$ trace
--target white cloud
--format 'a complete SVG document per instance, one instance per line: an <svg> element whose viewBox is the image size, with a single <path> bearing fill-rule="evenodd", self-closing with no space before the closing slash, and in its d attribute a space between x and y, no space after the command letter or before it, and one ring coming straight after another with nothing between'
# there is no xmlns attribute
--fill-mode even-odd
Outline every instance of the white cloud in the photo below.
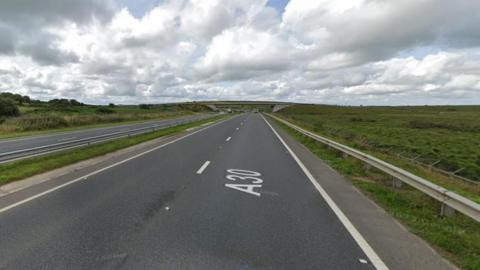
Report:
<svg viewBox="0 0 480 270"><path fill-rule="evenodd" d="M184 100L229 99L269 99L308 102L350 104L403 104L480 103L480 33L476 30L480 22L476 12L480 7L480 2L467 0L454 1L414 0L397 1L389 0L291 0L282 15L268 5L266 0L227 1L213 0L164 0L141 18L133 17L128 10L110 1L87 0L77 1L7 1L0 2L0 91L13 91L44 99L60 97L77 98L87 102L104 103L111 101L117 103L164 102Z"/></svg>

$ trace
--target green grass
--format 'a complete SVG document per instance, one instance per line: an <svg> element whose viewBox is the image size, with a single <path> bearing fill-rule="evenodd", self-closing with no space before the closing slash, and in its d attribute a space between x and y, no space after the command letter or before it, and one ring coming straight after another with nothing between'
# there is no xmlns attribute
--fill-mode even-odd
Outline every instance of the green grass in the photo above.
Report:
<svg viewBox="0 0 480 270"><path fill-rule="evenodd" d="M461 173L466 177L479 181L480 173L480 122L476 121L480 116L480 106L449 106L427 107L349 107L306 105L297 105L285 109L280 112L281 116L294 123L318 134L358 149L407 170L432 182L453 191L480 204L480 185L449 177L436 171L397 156L398 152L404 156L415 157L420 156L419 161L430 164L438 160L442 161L436 165L443 169L452 171L461 168L465 168Z"/></svg>
<svg viewBox="0 0 480 270"><path fill-rule="evenodd" d="M36 132L55 131L71 128L116 123L122 123L143 120L154 120L177 117L211 111L203 105L193 103L189 104L163 105L148 105L146 109L142 109L138 106L113 106L115 107L86 105L81 106L67 105L54 105L47 103L34 103L20 106L21 116L4 118L0 119L0 138L14 137L35 134Z"/></svg>
<svg viewBox="0 0 480 270"><path fill-rule="evenodd" d="M0 164L0 185L32 176L81 161L106 154L118 150L157 138L177 133L186 129L206 123L218 120L225 116L217 116L217 117L186 124L163 129L153 132L115 140L96 144L56 153L50 155L32 158L4 164Z"/></svg>
<svg viewBox="0 0 480 270"><path fill-rule="evenodd" d="M119 122L108 123L98 124L91 124L79 126L62 128L58 128L36 131L11 132L7 133L0 133L0 139L19 138L17 137L35 136L55 133L75 131L88 129L93 128L100 128L116 126L121 125L126 125L133 124L142 123L146 121L151 121L168 119L181 118L179 117L190 115L191 113L181 113L177 114L163 115L159 118L150 119L146 120L133 120L129 121L127 120Z"/></svg>
<svg viewBox="0 0 480 270"><path fill-rule="evenodd" d="M480 180L480 106L428 106L406 107L350 107L307 105L296 105L280 111L281 115L311 130L357 147L379 152L388 150L392 156L398 153L410 157L420 156L419 161L430 163L440 160L437 166L448 171L453 171L464 168L459 174L468 178Z"/></svg>
<svg viewBox="0 0 480 270"><path fill-rule="evenodd" d="M293 130L277 121L277 124L329 165L352 181L355 186L407 227L410 231L424 239L445 257L463 269L480 269L480 224L465 216L458 214L451 218L439 217L440 205L437 201L404 184L401 188L392 188L392 181L390 177L375 169L367 166L352 157L343 158L340 153Z"/></svg>

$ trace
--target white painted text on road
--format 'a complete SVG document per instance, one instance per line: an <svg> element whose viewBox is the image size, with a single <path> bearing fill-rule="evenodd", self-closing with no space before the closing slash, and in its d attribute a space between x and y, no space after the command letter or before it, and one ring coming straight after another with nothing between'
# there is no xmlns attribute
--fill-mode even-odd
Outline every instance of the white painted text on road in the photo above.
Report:
<svg viewBox="0 0 480 270"><path fill-rule="evenodd" d="M235 181L235 184L225 184L226 188L230 188L256 196L261 196L261 193L254 190L262 187L263 179L259 178L261 175L260 173L253 171L238 169L231 169L227 170L228 174L226 177L228 180Z"/></svg>

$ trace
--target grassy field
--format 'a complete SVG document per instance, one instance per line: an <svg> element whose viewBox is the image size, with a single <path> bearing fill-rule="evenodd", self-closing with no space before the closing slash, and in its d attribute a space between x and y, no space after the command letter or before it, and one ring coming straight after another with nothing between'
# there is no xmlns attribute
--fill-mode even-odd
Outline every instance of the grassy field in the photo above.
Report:
<svg viewBox="0 0 480 270"><path fill-rule="evenodd" d="M293 130L278 122L276 123L333 168L351 180L354 185L407 227L410 231L424 239L429 243L445 257L463 269L480 269L480 224L462 215L458 214L451 218L444 218L439 215L440 206L438 202L408 186L404 185L400 188L392 188L392 178L381 172L363 164L359 161L350 157L344 158L340 153Z"/></svg>
<svg viewBox="0 0 480 270"><path fill-rule="evenodd" d="M374 155L472 199L480 203L480 185L468 183L458 179L450 177L408 160L414 158L423 164L435 164L433 167L452 172L461 170L456 174L480 182L480 120L480 106L389 107L351 107L304 105L296 105L283 110L278 113L288 120L324 136Z"/></svg>
<svg viewBox="0 0 480 270"><path fill-rule="evenodd" d="M0 123L0 138L12 137L26 135L31 135L53 130L55 131L88 126L103 125L107 124L159 119L178 117L196 113L207 112L209 108L199 105L192 104L188 105L154 105L132 106L110 106L76 105L63 105L44 103L35 103L33 104L23 104L19 106L20 116L4 118Z"/></svg>
<svg viewBox="0 0 480 270"><path fill-rule="evenodd" d="M200 125L204 123L220 120L225 115L216 117L182 125L171 127L148 133L96 144L56 153L45 156L31 158L4 164L0 164L0 185L6 184L13 181L20 180L38 174L75 163L84 160L99 156L153 139L177 133L186 129Z"/></svg>

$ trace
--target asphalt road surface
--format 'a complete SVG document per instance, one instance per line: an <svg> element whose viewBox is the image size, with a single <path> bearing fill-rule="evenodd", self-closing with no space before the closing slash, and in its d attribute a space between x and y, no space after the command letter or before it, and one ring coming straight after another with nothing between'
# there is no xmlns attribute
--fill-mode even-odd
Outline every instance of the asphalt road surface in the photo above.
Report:
<svg viewBox="0 0 480 270"><path fill-rule="evenodd" d="M240 269L375 269L364 250L352 236L260 114L245 114L227 120L170 144L103 171L0 213L0 269Z"/></svg>
<svg viewBox="0 0 480 270"><path fill-rule="evenodd" d="M172 125L179 124L184 121L191 121L203 119L212 115L193 115L178 118L154 121L148 121L143 123L123 125L101 128L96 128L67 132L56 133L44 135L0 140L0 155L6 153L44 146L53 145L61 143L66 143L99 136L121 132L133 131L137 129L153 127L160 128Z"/></svg>

